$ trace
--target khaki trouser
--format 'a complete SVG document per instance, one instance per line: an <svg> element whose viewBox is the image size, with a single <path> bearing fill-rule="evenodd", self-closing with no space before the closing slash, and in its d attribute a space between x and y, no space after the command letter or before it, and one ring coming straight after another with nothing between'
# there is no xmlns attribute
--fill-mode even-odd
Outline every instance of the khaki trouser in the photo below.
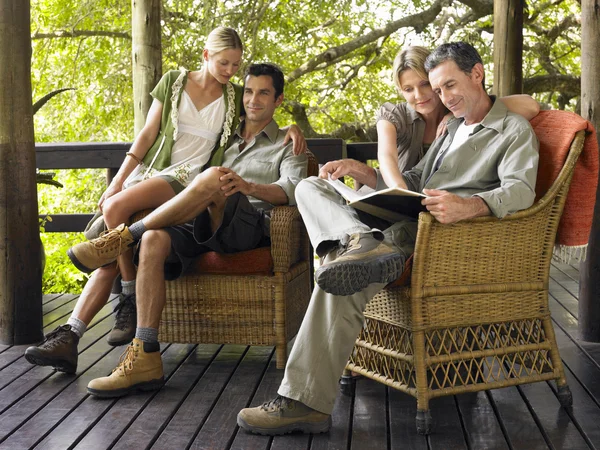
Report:
<svg viewBox="0 0 600 450"><path fill-rule="evenodd" d="M297 400L323 413L331 414L338 391L338 382L353 348L354 342L364 323L364 311L367 304L385 285L375 282L362 291L349 296L337 296L326 293L316 285L309 306L297 336L286 366L284 377L277 394ZM349 234L360 232L382 232L374 226L389 226L383 230L384 242L395 247L405 258L413 252L416 235L416 221L412 219L392 224L349 207L341 196L323 180L312 177L301 182L296 189L296 199L314 249L322 242L332 240L347 241ZM337 255L333 252L328 255L326 262L333 260Z"/></svg>

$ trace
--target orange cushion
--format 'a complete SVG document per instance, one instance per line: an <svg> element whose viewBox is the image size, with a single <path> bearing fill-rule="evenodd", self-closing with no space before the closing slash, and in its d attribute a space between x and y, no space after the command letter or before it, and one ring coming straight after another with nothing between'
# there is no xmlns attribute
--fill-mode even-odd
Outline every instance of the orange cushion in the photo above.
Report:
<svg viewBox="0 0 600 450"><path fill-rule="evenodd" d="M411 275L413 258L414 254L413 253L406 261L404 266L404 270L398 279L388 284L386 287L395 287L408 286L410 283L410 279Z"/></svg>
<svg viewBox="0 0 600 450"><path fill-rule="evenodd" d="M242 252L227 254L223 254L215 252L210 252L203 254L195 260L188 270L187 274L194 273L198 274L203 273L229 275L249 275L253 274L268 275L273 273L273 263L270 247L263 247Z"/></svg>

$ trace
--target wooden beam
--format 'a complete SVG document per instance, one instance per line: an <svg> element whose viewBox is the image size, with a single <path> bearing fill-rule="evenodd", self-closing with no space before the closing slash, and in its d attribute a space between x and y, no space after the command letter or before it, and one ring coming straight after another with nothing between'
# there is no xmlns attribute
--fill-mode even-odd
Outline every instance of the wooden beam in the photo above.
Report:
<svg viewBox="0 0 600 450"><path fill-rule="evenodd" d="M160 18L161 0L132 0L132 57L134 104L134 131L136 136L143 127L148 111L153 100L150 93L160 79L162 71L161 27Z"/></svg>
<svg viewBox="0 0 600 450"><path fill-rule="evenodd" d="M600 47L600 0L581 0L582 17L581 44L581 115L593 124L596 130L600 131L600 70L600 59L597 52ZM582 338L587 341L600 342L600 203L600 182L596 194L596 202L591 232L589 239L587 258L580 266L579 330Z"/></svg>
<svg viewBox="0 0 600 450"><path fill-rule="evenodd" d="M41 244L39 233L37 194L35 175L35 154L31 88L31 47L30 0L0 0L0 242L0 344L27 344L42 340L42 293Z"/></svg>
<svg viewBox="0 0 600 450"><path fill-rule="evenodd" d="M498 96L504 96L513 94L522 93L523 86L522 67L523 33L523 18L524 0L494 0L494 85L493 92Z"/></svg>

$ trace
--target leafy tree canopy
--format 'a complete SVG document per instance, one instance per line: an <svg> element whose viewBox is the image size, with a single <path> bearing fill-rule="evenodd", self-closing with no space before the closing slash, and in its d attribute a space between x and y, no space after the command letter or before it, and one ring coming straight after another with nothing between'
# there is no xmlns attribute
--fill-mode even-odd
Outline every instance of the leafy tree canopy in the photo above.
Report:
<svg viewBox="0 0 600 450"><path fill-rule="evenodd" d="M419 44L431 47L452 40L468 40L481 52L487 65L487 83L492 84L493 0L315 0L163 0L163 71L181 66L196 69L200 67L203 44L208 31L221 24L237 28L246 45L244 64L267 60L280 64L287 76L286 101L277 118L282 123L297 122L308 136L331 135L357 140L374 140L374 112L383 101L398 99L391 80L391 65L396 52L405 45ZM32 0L33 76L34 99L59 87L77 87L76 91L53 99L54 108L45 108L36 117L37 141L108 141L131 140L133 136L131 69L131 5L129 0ZM575 108L579 93L580 55L580 4L575 0L539 0L527 2L525 15L524 68L524 90L543 102L557 108Z"/></svg>
<svg viewBox="0 0 600 450"><path fill-rule="evenodd" d="M400 100L392 82L392 62L397 52L405 45L424 45L432 48L443 42L465 39L479 50L486 64L486 83L492 85L493 0L163 0L162 17L163 72L181 66L198 70L206 35L217 25L226 25L237 29L246 45L244 64L268 60L281 65L287 77L286 101L275 117L282 125L296 121L308 137L328 135L354 140L376 140L374 114L382 102ZM92 141L132 141L133 135L131 0L31 0L33 49L32 68L33 99L37 100L53 90L68 87L77 88L57 95L34 116L37 142ZM551 107L576 109L580 90L580 4L575 0L529 0L525 11L524 50L524 90ZM59 171L58 180L66 186L63 190L48 186L40 187L40 213L92 212L105 186L103 171L82 170L78 171ZM81 237L56 233L43 233L48 259L44 281L44 292L78 292L88 277L73 269L65 254L67 248Z"/></svg>

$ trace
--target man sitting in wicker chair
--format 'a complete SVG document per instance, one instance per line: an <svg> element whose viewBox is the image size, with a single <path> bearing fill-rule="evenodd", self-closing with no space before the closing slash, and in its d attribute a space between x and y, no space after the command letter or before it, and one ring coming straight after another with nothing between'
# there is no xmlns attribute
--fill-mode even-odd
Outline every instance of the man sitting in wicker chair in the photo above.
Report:
<svg viewBox="0 0 600 450"><path fill-rule="evenodd" d="M301 182L296 192L298 205L314 247L325 262L316 273L317 284L285 369L285 375L275 399L260 406L241 410L237 420L240 427L255 433L277 435L297 430L308 433L326 432L329 428L338 382L364 321L363 311L368 303L386 284L400 277L407 257L413 252L417 231L416 217L409 217L393 224L350 207L325 180L313 177ZM425 193L428 197L421 202L440 223L448 224L480 216L493 215L500 218L530 206L534 203L538 160L538 141L528 121L519 115L509 112L503 104L489 97L484 88L484 70L481 58L473 46L461 42L441 45L427 59L425 64L431 86L454 116L447 124L447 132L433 143L422 161L412 169L401 173L395 164L382 165L381 171L386 184Z"/></svg>
<svg viewBox="0 0 600 450"><path fill-rule="evenodd" d="M165 280L178 278L198 255L210 251L230 253L253 249L269 244L269 211L274 205L295 204L295 187L307 173L307 154L293 155L292 143L284 144L285 131L281 130L273 119L274 111L283 102L284 75L277 66L270 64L251 64L245 74L243 99L245 118L234 134L230 147L225 150L222 167L210 167L197 176L186 189L142 219L128 227L123 224L96 239L78 244L70 249L69 255L77 267L91 271L114 261L118 255L139 242L137 282L137 328L133 342L129 345L118 366L110 376L92 380L88 386L89 393L101 397L118 397L137 389L147 390L159 388L163 382L163 372L158 340L158 327L165 301ZM66 349L49 361L38 359L53 351L42 346L28 348L26 356L43 365L57 365L59 357L65 359L74 372L77 362L77 338L47 344Z"/></svg>

